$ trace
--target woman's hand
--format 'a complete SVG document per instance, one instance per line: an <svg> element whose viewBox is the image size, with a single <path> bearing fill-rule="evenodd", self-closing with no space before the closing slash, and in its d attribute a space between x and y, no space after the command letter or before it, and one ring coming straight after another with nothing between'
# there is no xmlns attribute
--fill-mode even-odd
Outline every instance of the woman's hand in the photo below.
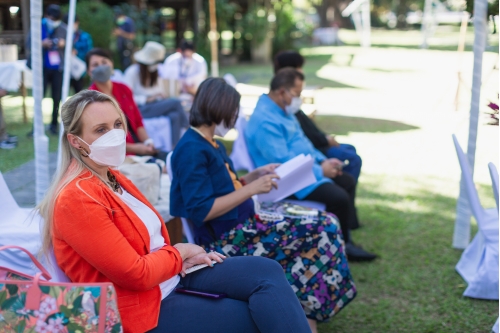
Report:
<svg viewBox="0 0 500 333"><path fill-rule="evenodd" d="M153 155L156 153L156 149L152 146L146 145L142 143L136 143L134 144L128 144L127 147L127 153L130 153L141 156L148 155Z"/></svg>
<svg viewBox="0 0 500 333"><path fill-rule="evenodd" d="M327 141L328 141L328 145L331 147L339 147L340 145L336 140L334 135L326 135Z"/></svg>
<svg viewBox="0 0 500 333"><path fill-rule="evenodd" d="M226 257L226 256L216 252L211 252L207 253L205 252L199 254L184 261L183 260L183 264L181 272L181 276L185 277L186 273L186 270L194 266L202 264L206 264L211 267L213 267L212 261L215 261L221 264Z"/></svg>
<svg viewBox="0 0 500 333"><path fill-rule="evenodd" d="M173 246L179 251L183 260L183 264L181 274L184 278L186 269L201 264L206 264L212 267L212 259L220 263L227 257L217 252L212 252L208 253L201 247L197 245L193 244L183 243L178 243Z"/></svg>
<svg viewBox="0 0 500 333"><path fill-rule="evenodd" d="M280 178L277 174L273 173L261 177L247 185L250 189L252 195L266 193L270 192L273 188L277 189L278 187L277 183L273 180L275 179L279 179Z"/></svg>
<svg viewBox="0 0 500 333"><path fill-rule="evenodd" d="M197 245L188 243L178 243L173 246L180 252L183 261L202 253L206 253L206 251L201 247Z"/></svg>
<svg viewBox="0 0 500 333"><path fill-rule="evenodd" d="M265 175L271 174L275 174L275 169L281 164L277 163L272 163L258 168L253 171L242 177L247 184L249 184L252 182Z"/></svg>

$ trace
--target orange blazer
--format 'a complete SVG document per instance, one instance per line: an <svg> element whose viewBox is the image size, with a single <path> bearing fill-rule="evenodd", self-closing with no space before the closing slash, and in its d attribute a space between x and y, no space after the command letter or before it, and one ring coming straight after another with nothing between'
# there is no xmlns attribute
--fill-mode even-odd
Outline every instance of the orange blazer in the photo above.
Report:
<svg viewBox="0 0 500 333"><path fill-rule="evenodd" d="M116 288L119 310L123 324L124 332L141 333L157 327L161 300L160 283L180 273L182 265L181 255L170 243L169 235L163 222L161 231L167 245L154 253L150 253L150 238L146 226L120 198L107 186L89 172L85 171L63 189L57 198L54 211L53 241L56 260L63 272L74 282L112 282ZM135 186L124 176L117 171L112 171L119 183L132 195L154 210L162 222L161 217Z"/></svg>

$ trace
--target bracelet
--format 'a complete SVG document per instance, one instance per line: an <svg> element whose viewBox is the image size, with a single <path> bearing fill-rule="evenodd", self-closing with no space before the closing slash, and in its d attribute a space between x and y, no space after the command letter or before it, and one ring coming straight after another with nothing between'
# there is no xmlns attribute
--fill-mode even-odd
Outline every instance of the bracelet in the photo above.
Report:
<svg viewBox="0 0 500 333"><path fill-rule="evenodd" d="M239 179L240 183L244 186L247 185L246 181L242 178Z"/></svg>
<svg viewBox="0 0 500 333"><path fill-rule="evenodd" d="M145 145L154 145L154 142L152 138L149 138L142 143Z"/></svg>

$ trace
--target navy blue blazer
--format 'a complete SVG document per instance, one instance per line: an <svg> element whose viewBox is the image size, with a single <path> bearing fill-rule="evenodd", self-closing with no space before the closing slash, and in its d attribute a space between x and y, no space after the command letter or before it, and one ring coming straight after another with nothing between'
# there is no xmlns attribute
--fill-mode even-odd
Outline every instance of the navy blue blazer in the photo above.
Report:
<svg viewBox="0 0 500 333"><path fill-rule="evenodd" d="M227 155L225 148L222 143L218 143L219 148L214 147L198 133L190 128L186 132L178 143L172 155L171 164L173 175L170 196L170 215L187 218L197 226L202 227L205 219L212 207L216 198L223 196L234 191L234 186L226 167L225 163L229 163L230 169L234 170L233 163ZM216 219L218 220L238 220L238 206Z"/></svg>

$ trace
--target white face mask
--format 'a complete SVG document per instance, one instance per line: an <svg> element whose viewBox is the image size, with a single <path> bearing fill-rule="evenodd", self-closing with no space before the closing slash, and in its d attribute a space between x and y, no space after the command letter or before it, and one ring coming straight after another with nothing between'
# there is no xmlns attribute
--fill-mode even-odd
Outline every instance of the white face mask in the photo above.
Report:
<svg viewBox="0 0 500 333"><path fill-rule="evenodd" d="M82 141L88 145L90 150L89 158L99 165L104 166L116 167L120 165L124 162L126 154L126 144L125 131L122 129L113 129L100 137L90 145L82 139L77 137Z"/></svg>
<svg viewBox="0 0 500 333"><path fill-rule="evenodd" d="M285 110L288 115L291 115L296 113L299 111L302 104L302 99L299 97L293 97L290 105L285 106Z"/></svg>
<svg viewBox="0 0 500 333"><path fill-rule="evenodd" d="M224 124L224 122L219 123L221 124L216 125L215 130L215 135L222 137L223 137L228 133L231 128L226 127Z"/></svg>
<svg viewBox="0 0 500 333"><path fill-rule="evenodd" d="M60 25L61 21L56 21L47 18L46 21L47 26L49 30L49 31L53 31L55 29Z"/></svg>

